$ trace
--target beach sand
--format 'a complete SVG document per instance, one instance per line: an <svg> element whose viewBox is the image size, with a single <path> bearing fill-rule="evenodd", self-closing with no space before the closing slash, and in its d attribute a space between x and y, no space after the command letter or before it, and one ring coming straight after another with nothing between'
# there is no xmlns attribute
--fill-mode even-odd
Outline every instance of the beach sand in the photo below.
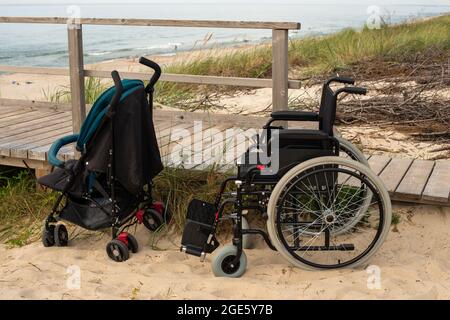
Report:
<svg viewBox="0 0 450 320"><path fill-rule="evenodd" d="M195 257L186 255L178 251L179 239L163 238L158 244L160 251L151 249L148 244L151 236L143 226L138 227L137 236L141 246L140 252L133 254L128 261L121 263L112 262L106 255L105 248L108 238L105 234L100 240L98 236L72 240L67 248L45 248L38 242L19 248L8 249L4 245L0 245L0 299L450 299L450 243L450 208L441 208L430 206L415 206L395 205L394 212L401 214L400 223L391 230L387 240L370 262L369 268L322 271L306 271L291 266L277 253L270 250L259 241L255 249L247 250L248 264L246 273L239 279L217 278L212 275L209 255L204 263ZM368 271L381 271L379 287L371 279ZM80 271L80 288L76 287L73 276L78 267Z"/></svg>

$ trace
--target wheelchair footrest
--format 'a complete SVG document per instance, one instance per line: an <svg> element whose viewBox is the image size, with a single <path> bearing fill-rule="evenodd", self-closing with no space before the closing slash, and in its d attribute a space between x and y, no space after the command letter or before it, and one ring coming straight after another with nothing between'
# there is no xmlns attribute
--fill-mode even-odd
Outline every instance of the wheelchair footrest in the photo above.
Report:
<svg viewBox="0 0 450 320"><path fill-rule="evenodd" d="M217 216L216 215L216 210L215 205L195 199L189 203L186 222L183 232L181 251L197 256L203 256L204 254L213 252L219 245L218 241L214 236L216 225Z"/></svg>

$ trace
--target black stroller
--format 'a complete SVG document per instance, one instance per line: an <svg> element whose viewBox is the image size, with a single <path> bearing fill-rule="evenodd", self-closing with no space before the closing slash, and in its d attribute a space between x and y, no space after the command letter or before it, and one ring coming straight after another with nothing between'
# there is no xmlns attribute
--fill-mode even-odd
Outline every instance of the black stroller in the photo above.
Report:
<svg viewBox="0 0 450 320"><path fill-rule="evenodd" d="M45 222L42 238L44 246L66 246L68 242L68 233L66 227L57 221L65 220L89 230L97 230L112 227L112 240L107 245L106 249L109 257L118 262L129 259L129 251L134 253L138 251L138 244L135 238L124 230L136 223L142 223L153 232L170 219L170 215L164 203L152 200L152 180L163 168L152 118L152 102L154 86L162 73L158 64L142 57L139 62L153 69L154 73L147 86L140 80L121 80L117 70L111 73L115 85L105 91L95 102L82 125L79 133L63 137L53 143L48 154L48 161L57 168L50 174L40 178L38 182L42 185L61 192ZM69 160L65 162L57 158L57 154L62 147L76 141L76 150L81 154L78 160Z"/></svg>

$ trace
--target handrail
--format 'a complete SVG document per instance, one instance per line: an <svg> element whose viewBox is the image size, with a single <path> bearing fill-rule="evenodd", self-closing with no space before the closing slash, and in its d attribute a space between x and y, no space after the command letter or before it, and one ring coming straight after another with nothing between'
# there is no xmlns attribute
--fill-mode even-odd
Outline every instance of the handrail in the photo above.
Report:
<svg viewBox="0 0 450 320"><path fill-rule="evenodd" d="M272 79L236 77L209 76L199 75L179 74L163 73L159 81L168 82L215 85L223 85L239 87L270 88L273 86ZM67 68L43 67L24 67L16 66L0 65L0 72L31 74L39 74L65 76L70 75L70 70ZM131 72L120 72L122 78L129 78L143 80L147 80L153 73ZM84 75L89 77L106 78L111 78L110 72L90 69L84 69ZM297 80L288 80L288 87L291 89L299 89L301 82Z"/></svg>
<svg viewBox="0 0 450 320"><path fill-rule="evenodd" d="M151 19L120 19L98 18L85 18L75 19L63 17L0 17L0 23L67 24L68 36L69 69L61 68L28 67L6 66L0 66L0 71L37 74L70 75L72 117L74 133L78 131L85 116L86 108L84 97L84 77L93 77L109 78L111 74L107 71L88 70L84 68L83 54L82 25L151 26L176 27L221 28L272 29L272 79L228 77L178 74L162 74L161 81L185 83L255 87L272 87L272 105L273 111L287 110L288 104L288 88L300 88L300 81L288 80L288 31L301 29L300 23L292 22L225 21L201 20L173 20ZM148 73L122 72L123 77L142 79L148 79ZM33 102L29 105L47 107L48 104ZM7 104L12 101L2 101L2 104Z"/></svg>
<svg viewBox="0 0 450 320"><path fill-rule="evenodd" d="M272 22L250 21L231 21L209 20L176 20L154 19L128 19L106 18L81 18L76 20L76 24L101 25L116 25L139 26L150 26L173 27L186 27L209 28L230 28L253 29L274 29L297 30L301 27L300 23L292 22ZM70 20L66 17L6 17L2 16L0 19L0 23L25 23L48 24L67 24Z"/></svg>

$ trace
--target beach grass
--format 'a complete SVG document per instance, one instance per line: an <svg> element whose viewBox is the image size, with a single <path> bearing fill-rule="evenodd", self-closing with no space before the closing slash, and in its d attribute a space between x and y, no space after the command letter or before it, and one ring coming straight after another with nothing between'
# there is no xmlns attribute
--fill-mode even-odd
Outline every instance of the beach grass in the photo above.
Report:
<svg viewBox="0 0 450 320"><path fill-rule="evenodd" d="M439 53L443 56L449 56L450 46L450 14L422 20L394 25L384 25L378 29L370 29L366 27L359 30L353 29L346 29L331 35L289 40L289 55L290 79L302 79L316 77L321 78L333 73L351 71L353 66L371 63L389 62L400 63L416 61L421 57L434 53ZM175 63L164 67L164 72L178 74L209 75L231 77L271 78L272 70L272 57L271 46L266 44L234 50L219 55L217 50L206 51L206 53L181 62ZM158 82L157 89L156 101L164 105L173 107L188 108L199 94L214 91L232 91L238 89L232 87L204 85L182 84L167 82ZM85 78L86 103L93 103L106 88L105 83L99 78ZM55 102L70 102L70 87L57 88L54 92L44 92L47 100ZM381 70L387 74L390 70Z"/></svg>
<svg viewBox="0 0 450 320"><path fill-rule="evenodd" d="M414 59L420 54L425 54L433 50L439 50L446 51L450 50L450 14L424 20L394 25L384 25L379 29L370 29L365 27L360 30L346 29L332 35L317 37L317 36L291 40L289 44L289 65L296 77L314 76L337 71L350 67L351 65L374 59L381 59L399 62ZM270 45L261 45L248 50L236 50L221 56L210 56L169 66L164 71L174 73L263 78L270 78L272 70L271 61L272 57Z"/></svg>
<svg viewBox="0 0 450 320"><path fill-rule="evenodd" d="M0 170L0 241L13 246L21 246L38 239L40 234L43 219L47 216L53 203L56 199L57 193L40 190L36 190L36 181L31 172L25 169L19 169L3 167Z"/></svg>

